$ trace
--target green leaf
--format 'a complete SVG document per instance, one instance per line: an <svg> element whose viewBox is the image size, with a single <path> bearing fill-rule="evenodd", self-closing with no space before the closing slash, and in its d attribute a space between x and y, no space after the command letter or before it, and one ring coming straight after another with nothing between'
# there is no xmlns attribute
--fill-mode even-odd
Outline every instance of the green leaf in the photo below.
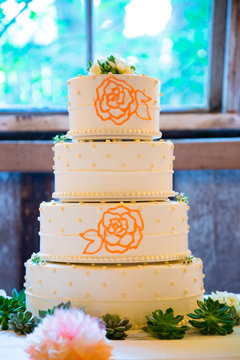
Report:
<svg viewBox="0 0 240 360"><path fill-rule="evenodd" d="M71 302L69 301L65 303L60 303L59 305L55 306L51 309L45 310L39 310L39 316L40 318L44 318L47 315L54 315L55 310L58 309L65 309L63 310L70 309L71 307ZM84 306L83 306L79 308L79 311L84 311Z"/></svg>
<svg viewBox="0 0 240 360"><path fill-rule="evenodd" d="M12 291L12 298L19 302L20 303L26 304L25 303L26 298L25 295L25 290L23 289L18 293L16 289L14 288Z"/></svg>
<svg viewBox="0 0 240 360"><path fill-rule="evenodd" d="M88 65L87 70L89 71L92 66L93 65L91 61L88 61Z"/></svg>
<svg viewBox="0 0 240 360"><path fill-rule="evenodd" d="M68 140L67 136L64 134L59 134L52 138L53 142L54 140L54 144L56 144L62 142L67 142Z"/></svg>

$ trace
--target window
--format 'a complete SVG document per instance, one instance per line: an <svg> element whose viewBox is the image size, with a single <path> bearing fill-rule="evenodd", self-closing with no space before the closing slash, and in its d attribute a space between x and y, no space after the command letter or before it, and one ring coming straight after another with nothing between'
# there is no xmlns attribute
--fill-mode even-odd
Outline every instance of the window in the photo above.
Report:
<svg viewBox="0 0 240 360"><path fill-rule="evenodd" d="M0 108L24 109L28 107L44 110L66 110L67 79L80 74L86 74L87 57L91 46L93 58L109 54L117 54L135 63L139 74L144 73L155 77L159 77L162 83L162 109L177 110L196 108L207 108L208 91L209 47L211 8L212 0L189 0L185 1L171 0L96 0L89 1L73 0L63 1L59 0L7 0L0 3L1 25L0 29L1 39L0 68ZM87 16L87 9L90 5L91 10L91 16Z"/></svg>

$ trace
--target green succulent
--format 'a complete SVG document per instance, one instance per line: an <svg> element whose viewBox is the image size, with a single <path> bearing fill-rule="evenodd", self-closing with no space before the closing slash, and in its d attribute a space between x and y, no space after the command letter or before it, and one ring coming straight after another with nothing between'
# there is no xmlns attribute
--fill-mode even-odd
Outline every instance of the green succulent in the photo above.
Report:
<svg viewBox="0 0 240 360"><path fill-rule="evenodd" d="M71 308L71 302L69 301L65 303L60 303L59 305L55 306L51 309L45 310L39 310L39 317L41 318L43 318L47 315L54 315L55 310L58 309L67 309ZM83 307L81 307L80 310L83 311Z"/></svg>
<svg viewBox="0 0 240 360"><path fill-rule="evenodd" d="M64 134L59 134L52 138L53 142L54 140L54 144L61 143L59 142L64 142L68 141L67 136Z"/></svg>
<svg viewBox="0 0 240 360"><path fill-rule="evenodd" d="M121 319L119 315L112 314L106 313L108 314L103 315L101 319L104 324L106 328L106 333L107 331L106 337L111 340L123 340L128 336L125 332L129 330L132 326L132 325L129 321L129 319L125 318Z"/></svg>
<svg viewBox="0 0 240 360"><path fill-rule="evenodd" d="M232 317L234 320L234 326L240 325L240 316L239 316L237 311L235 307L236 306L231 305L233 306L230 306L229 312L231 313Z"/></svg>
<svg viewBox="0 0 240 360"><path fill-rule="evenodd" d="M16 314L12 313L10 316L9 325L12 329L12 330L18 334L28 334L32 333L35 327L39 324L40 320L40 319L35 316L33 317L31 312L27 311L23 312L24 311L20 311Z"/></svg>
<svg viewBox="0 0 240 360"><path fill-rule="evenodd" d="M225 335L233 332L233 327L236 320L235 315L232 308L223 303L220 303L218 300L214 301L209 297L202 302L198 300L197 303L200 309L195 309L193 313L187 315L193 320L189 320L189 323L194 327L200 330L200 333L204 335L211 334Z"/></svg>
<svg viewBox="0 0 240 360"><path fill-rule="evenodd" d="M23 305L24 306L25 306L26 298L25 294L25 290L23 289L19 292L14 288L12 291L12 299L13 299L17 301L18 301L18 303Z"/></svg>
<svg viewBox="0 0 240 360"><path fill-rule="evenodd" d="M142 329L150 334L154 337L161 339L181 339L185 336L186 331L190 329L190 327L183 325L179 327L179 323L185 318L181 315L174 317L174 312L172 308L168 308L164 314L161 309L152 312L152 316L146 316L147 320L147 326L143 327Z"/></svg>
<svg viewBox="0 0 240 360"><path fill-rule="evenodd" d="M2 330L8 330L9 326L10 315L12 314L16 314L20 311L26 311L25 302L21 301L20 302L17 300L13 298L6 298L2 296L0 296L0 325ZM17 296L17 294L14 295ZM19 296L22 297L22 295Z"/></svg>

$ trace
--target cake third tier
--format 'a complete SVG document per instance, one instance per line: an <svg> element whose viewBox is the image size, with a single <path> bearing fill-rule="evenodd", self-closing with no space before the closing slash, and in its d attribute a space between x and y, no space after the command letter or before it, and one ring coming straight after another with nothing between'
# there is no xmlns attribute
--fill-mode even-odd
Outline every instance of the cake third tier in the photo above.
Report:
<svg viewBox="0 0 240 360"><path fill-rule="evenodd" d="M42 203L40 209L40 255L44 260L63 262L94 263L120 263L153 262L183 259L191 254L188 248L188 235L187 214L188 206L185 202L167 201L159 202L115 203L98 204L94 203L62 203L58 202Z"/></svg>
<svg viewBox="0 0 240 360"><path fill-rule="evenodd" d="M173 165L173 144L169 141L113 141L107 140L105 141L93 142L59 143L55 145L55 191L53 195L54 198L59 198L64 201L92 201L149 200L155 199L162 200L175 195L172 189Z"/></svg>

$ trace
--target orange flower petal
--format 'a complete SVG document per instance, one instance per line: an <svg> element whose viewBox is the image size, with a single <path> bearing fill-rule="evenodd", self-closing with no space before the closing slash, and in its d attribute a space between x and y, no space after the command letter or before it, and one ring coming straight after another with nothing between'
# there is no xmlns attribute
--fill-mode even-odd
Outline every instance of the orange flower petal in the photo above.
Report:
<svg viewBox="0 0 240 360"><path fill-rule="evenodd" d="M105 243L105 247L106 251L108 251L110 253L121 253L121 254L126 252L128 249L127 247L123 246L119 245L121 244L117 244L113 246L112 246L107 243Z"/></svg>
<svg viewBox="0 0 240 360"><path fill-rule="evenodd" d="M105 232L105 243L108 243L110 245L114 245L119 243L120 237L115 234L110 234L107 232Z"/></svg>

